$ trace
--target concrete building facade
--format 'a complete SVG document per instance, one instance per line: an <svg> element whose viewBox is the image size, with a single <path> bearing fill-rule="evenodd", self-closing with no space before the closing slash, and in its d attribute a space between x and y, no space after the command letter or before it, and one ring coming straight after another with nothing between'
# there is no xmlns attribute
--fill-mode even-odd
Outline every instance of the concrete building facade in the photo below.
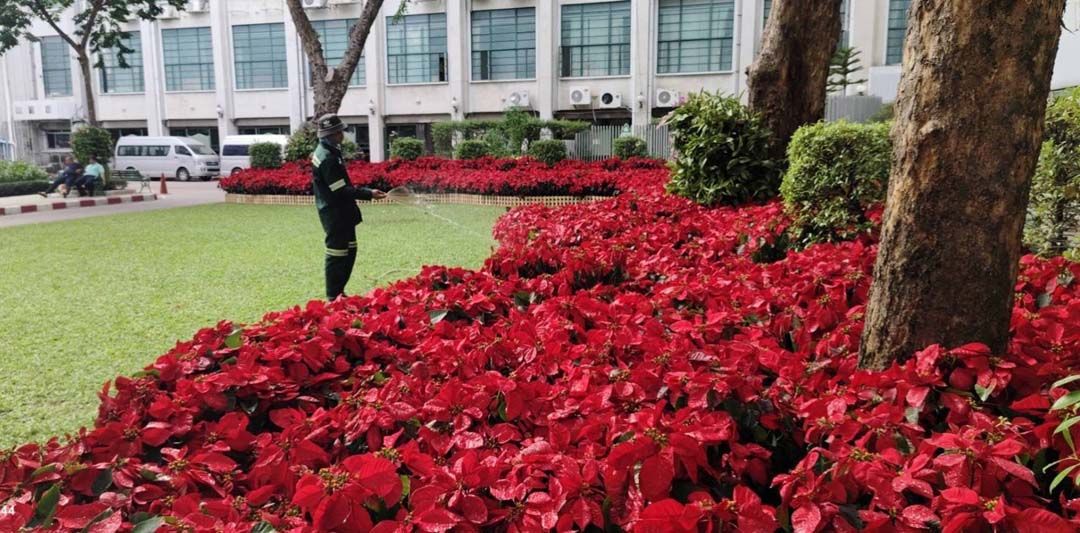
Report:
<svg viewBox="0 0 1080 533"><path fill-rule="evenodd" d="M542 118L574 118L605 124L646 124L667 112L689 93L705 90L743 94L747 70L757 51L771 0L411 0L403 18L394 18L401 0L388 0L373 27L363 57L339 111L357 141L376 161L384 158L391 135L428 136L431 122L452 119L496 117L512 105L530 109ZM240 133L288 133L300 127L314 111L306 57L283 0L192 0L187 11L129 24L127 68L120 67L113 54L105 53L92 81L100 123L115 134L198 135L215 147L223 136ZM74 56L45 24L33 27L34 40L22 43L0 59L0 157L7 146L16 157L46 163L67 152L72 124L85 118L83 86ZM861 51L865 92L894 100L909 0L845 0L843 42ZM331 66L343 53L349 26L360 16L361 0L302 0L321 37ZM1080 84L1080 36L1064 31L1054 79L1055 89ZM1070 28L1080 27L1080 0L1070 0L1065 23ZM70 29L70 15L62 22Z"/></svg>

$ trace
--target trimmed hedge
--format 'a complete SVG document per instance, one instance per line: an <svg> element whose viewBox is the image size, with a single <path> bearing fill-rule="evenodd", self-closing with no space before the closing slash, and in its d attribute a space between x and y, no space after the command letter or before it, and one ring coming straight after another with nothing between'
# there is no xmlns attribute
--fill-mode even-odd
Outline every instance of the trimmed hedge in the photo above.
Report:
<svg viewBox="0 0 1080 533"><path fill-rule="evenodd" d="M1046 114L1045 140L1042 147L1038 164L1032 181L1027 218L1024 230L1025 244L1035 252L1045 256L1057 256L1080 246L1080 240L1077 236L1080 231L1080 87L1058 96L1048 107Z"/></svg>
<svg viewBox="0 0 1080 533"><path fill-rule="evenodd" d="M528 155L542 162L551 167L561 161L567 159L567 150L564 141L553 140L541 140L531 143L528 150Z"/></svg>
<svg viewBox="0 0 1080 533"><path fill-rule="evenodd" d="M0 161L0 183L9 183L35 181L44 181L48 180L48 174L40 168L34 165L21 161Z"/></svg>
<svg viewBox="0 0 1080 533"><path fill-rule="evenodd" d="M424 152L424 143L419 139L407 137L394 139L391 144L391 158L396 159L401 159L410 161L415 160L422 156Z"/></svg>
<svg viewBox="0 0 1080 533"><path fill-rule="evenodd" d="M750 110L735 97L705 91L691 95L685 104L676 109L664 119L670 127L674 147L677 153L673 161L672 178L668 185L669 192L688 198L702 205L739 204L746 202L767 200L776 197L780 181L779 165L769 158L770 132L759 115Z"/></svg>
<svg viewBox="0 0 1080 533"><path fill-rule="evenodd" d="M459 143L455 151L455 159L471 160L491 155L488 144L484 141L480 140L466 140Z"/></svg>
<svg viewBox="0 0 1080 533"><path fill-rule="evenodd" d="M249 148L250 159L252 168L259 168L263 169L274 168L280 168L282 164L282 158L281 154L282 150L281 146L275 143L263 142L252 144Z"/></svg>
<svg viewBox="0 0 1080 533"><path fill-rule="evenodd" d="M883 123L860 124L840 122L806 125L796 131L788 147L789 166L780 188L786 210L792 221L790 229L793 242L801 248L813 243L847 240L870 228L871 224L866 215L867 208L884 201L889 177L892 146L889 136L889 126Z"/></svg>
<svg viewBox="0 0 1080 533"><path fill-rule="evenodd" d="M317 132L310 124L306 124L295 132L290 136L285 148L285 161L309 160L319 143Z"/></svg>
<svg viewBox="0 0 1080 533"><path fill-rule="evenodd" d="M630 136L616 138L613 144L614 155L622 159L628 159L632 157L644 157L648 156L648 147L646 141L640 137Z"/></svg>
<svg viewBox="0 0 1080 533"><path fill-rule="evenodd" d="M102 128L91 126L81 126L73 132L71 138L71 145L75 158L83 165L88 164L90 156L95 157L100 164L107 167L113 156L114 143L110 133Z"/></svg>
<svg viewBox="0 0 1080 533"><path fill-rule="evenodd" d="M18 182L0 182L0 197L5 197L27 195L40 193L48 189L49 185L49 181L20 181Z"/></svg>

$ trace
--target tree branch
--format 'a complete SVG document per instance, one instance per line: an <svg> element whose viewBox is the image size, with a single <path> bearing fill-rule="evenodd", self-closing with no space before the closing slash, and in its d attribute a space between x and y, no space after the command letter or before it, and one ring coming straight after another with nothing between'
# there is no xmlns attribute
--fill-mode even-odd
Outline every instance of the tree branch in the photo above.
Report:
<svg viewBox="0 0 1080 533"><path fill-rule="evenodd" d="M83 27L83 34L80 45L84 50L89 41L98 13L105 4L105 0L95 0L93 4L89 15Z"/></svg>
<svg viewBox="0 0 1080 533"><path fill-rule="evenodd" d="M384 0L367 0L359 20L350 31L347 49L336 70L342 71L345 79L351 78L357 65L370 32L371 28L377 19Z"/></svg>
<svg viewBox="0 0 1080 533"><path fill-rule="evenodd" d="M325 79L327 68L323 48L318 35L310 21L299 0L286 0L286 3L307 57L311 65L312 72L316 84Z"/></svg>
<svg viewBox="0 0 1080 533"><path fill-rule="evenodd" d="M77 51L83 50L67 33L62 30L54 19L52 15L40 0L33 0L30 5L31 10L36 13L51 27L56 31L58 35L66 41L71 47Z"/></svg>

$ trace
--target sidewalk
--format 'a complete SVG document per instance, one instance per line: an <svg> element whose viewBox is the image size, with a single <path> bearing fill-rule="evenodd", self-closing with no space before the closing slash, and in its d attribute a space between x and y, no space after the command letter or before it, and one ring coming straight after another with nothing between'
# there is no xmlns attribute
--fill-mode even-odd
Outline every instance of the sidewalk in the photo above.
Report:
<svg viewBox="0 0 1080 533"><path fill-rule="evenodd" d="M66 220L71 220L98 216L218 203L224 202L225 192L217 188L219 183L215 180L206 182L197 181L189 182L168 182L168 195L158 195L159 186L156 182L152 187L152 192L147 193L88 198L79 198L72 195L67 200L55 194L46 199L38 195L0 198L0 209L6 213L0 213L0 228L6 227ZM11 208L18 208L20 214L7 215L6 211ZM81 205L80 201L95 201L94 205ZM141 196L142 200L132 200L137 196ZM66 207L56 207L63 202Z"/></svg>

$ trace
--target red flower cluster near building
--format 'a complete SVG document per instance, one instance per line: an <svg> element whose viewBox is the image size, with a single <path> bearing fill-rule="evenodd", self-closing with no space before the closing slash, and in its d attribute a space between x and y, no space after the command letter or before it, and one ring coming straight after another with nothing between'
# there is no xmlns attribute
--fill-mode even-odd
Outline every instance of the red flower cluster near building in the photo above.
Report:
<svg viewBox="0 0 1080 533"><path fill-rule="evenodd" d="M396 160L380 163L352 162L347 166L353 185L371 187L387 190L401 186L407 186L419 192L435 192L519 196L597 195L610 196L622 191L654 189L663 185L669 176L664 160L636 158L627 160L611 159L595 162L567 160L550 167L531 158L459 160L430 157L412 161ZM221 187L228 192L246 194L312 195L310 164L293 162L278 169L249 169L221 179Z"/></svg>
<svg viewBox="0 0 1080 533"><path fill-rule="evenodd" d="M124 531L140 519L162 521L170 531L536 531L618 527L634 531L999 531L1075 531L1080 507L1069 481L1052 493L1049 482L1069 462L1043 467L1070 454L1049 405L1066 391L1048 384L1080 370L1080 265L1024 258L1013 318L1014 338L1007 353L989 353L983 346L931 347L882 373L857 370L857 349L876 246L872 237L780 255L773 246L787 223L778 204L711 210L665 195L628 193L607 201L552 209L531 206L507 213L494 228L501 245L480 271L434 267L368 295L270 313L261 323L240 329L224 322L175 347L140 374L105 386L96 426L69 441L27 446L0 455L0 531L46 522L56 530Z"/></svg>

